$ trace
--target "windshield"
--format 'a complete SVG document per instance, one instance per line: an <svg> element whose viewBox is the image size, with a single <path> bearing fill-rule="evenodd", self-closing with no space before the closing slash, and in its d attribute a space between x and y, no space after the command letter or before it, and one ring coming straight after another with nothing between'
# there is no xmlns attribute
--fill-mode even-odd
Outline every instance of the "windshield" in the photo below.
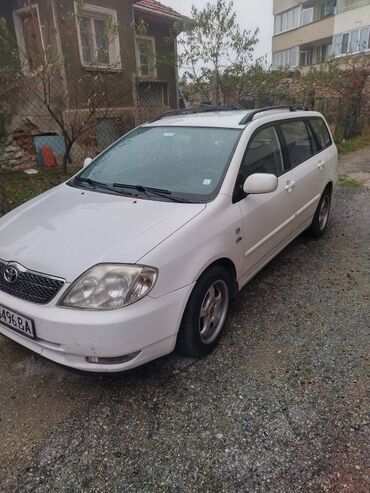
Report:
<svg viewBox="0 0 370 493"><path fill-rule="evenodd" d="M193 202L205 202L213 199L218 192L241 131L236 129L177 127L141 127L126 135L106 151L95 159L92 164L82 171L76 179L80 187L89 184L101 185L96 189L103 191L118 189L122 191L126 190L128 194L140 195L161 200L173 200L177 197Z"/></svg>

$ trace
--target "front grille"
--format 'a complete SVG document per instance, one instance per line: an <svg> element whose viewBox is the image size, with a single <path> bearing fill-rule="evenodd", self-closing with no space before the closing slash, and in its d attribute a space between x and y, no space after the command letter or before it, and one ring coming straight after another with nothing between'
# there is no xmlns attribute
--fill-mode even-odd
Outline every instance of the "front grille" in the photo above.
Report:
<svg viewBox="0 0 370 493"><path fill-rule="evenodd" d="M10 295L21 299L27 301L39 304L47 304L53 299L63 286L65 282L64 280L51 277L43 274L28 270L14 263L7 263L1 260L0 261L0 290ZM16 281L12 283L7 282L4 277L5 271L8 266L9 265L15 266L18 272L18 277Z"/></svg>

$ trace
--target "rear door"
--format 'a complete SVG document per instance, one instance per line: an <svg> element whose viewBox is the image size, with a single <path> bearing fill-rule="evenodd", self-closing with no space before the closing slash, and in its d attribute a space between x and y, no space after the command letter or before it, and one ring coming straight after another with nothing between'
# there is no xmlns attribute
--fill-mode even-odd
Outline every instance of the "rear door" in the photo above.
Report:
<svg viewBox="0 0 370 493"><path fill-rule="evenodd" d="M320 117L309 117L307 122L313 133L316 141L318 151L317 158L317 164L319 171L322 188L322 191L329 181L336 182L337 176L337 152L336 148L333 144L333 141L325 121Z"/></svg>
<svg viewBox="0 0 370 493"><path fill-rule="evenodd" d="M275 124L269 124L260 128L252 135L244 156L239 172L234 195L234 202L238 202L243 219L243 248L244 252L243 267L243 274L240 280L242 285L289 241L292 229L291 225L295 212L295 204L291 194L287 189L292 178L291 171L285 169L282 151ZM272 173L278 177L278 187L275 192L263 194L250 194L246 196L242 190L246 178L255 173Z"/></svg>
<svg viewBox="0 0 370 493"><path fill-rule="evenodd" d="M319 165L320 157L318 154L317 144L311 129L305 120L304 118L282 121L278 124L278 129L287 164L290 170L290 177L285 189L290 196L294 209L294 216L290 226L292 235L296 235L303 229L309 225L313 217L322 192L322 178Z"/></svg>

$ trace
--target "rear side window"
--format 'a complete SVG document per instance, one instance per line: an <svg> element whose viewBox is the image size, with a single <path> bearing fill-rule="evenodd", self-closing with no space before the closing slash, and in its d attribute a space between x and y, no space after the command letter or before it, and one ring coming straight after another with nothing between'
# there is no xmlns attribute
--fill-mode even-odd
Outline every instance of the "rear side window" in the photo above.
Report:
<svg viewBox="0 0 370 493"><path fill-rule="evenodd" d="M279 142L275 128L272 126L263 129L255 134L249 145L241 166L239 179L240 179L244 182L247 177L255 173L271 173L280 176L283 172L283 161Z"/></svg>
<svg viewBox="0 0 370 493"><path fill-rule="evenodd" d="M321 118L313 118L308 120L316 138L317 143L319 151L320 151L330 146L332 142L329 132L325 123Z"/></svg>
<svg viewBox="0 0 370 493"><path fill-rule="evenodd" d="M284 137L290 162L292 167L296 166L311 158L314 153L312 142L306 124L303 120L293 120L279 124Z"/></svg>

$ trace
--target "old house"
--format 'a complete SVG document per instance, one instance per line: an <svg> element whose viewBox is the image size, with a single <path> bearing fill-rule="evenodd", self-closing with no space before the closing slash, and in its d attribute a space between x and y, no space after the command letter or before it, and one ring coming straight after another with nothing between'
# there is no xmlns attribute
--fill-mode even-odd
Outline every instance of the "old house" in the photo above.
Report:
<svg viewBox="0 0 370 493"><path fill-rule="evenodd" d="M175 60L177 35L181 29L183 17L172 9L154 0L9 0L0 4L0 16L19 51L16 70L10 50L0 49L0 73L6 74L0 80L0 100L2 119L0 126L0 140L2 132L2 151L0 143L0 165L22 166L30 163L30 155L41 163L40 147L46 143L59 161L69 143L57 121L68 122L68 132L76 136L70 160L77 161L93 149L97 152L108 145L120 135L134 126L178 105L178 84ZM40 96L50 99L49 108ZM82 124L86 130L77 135Z"/></svg>

